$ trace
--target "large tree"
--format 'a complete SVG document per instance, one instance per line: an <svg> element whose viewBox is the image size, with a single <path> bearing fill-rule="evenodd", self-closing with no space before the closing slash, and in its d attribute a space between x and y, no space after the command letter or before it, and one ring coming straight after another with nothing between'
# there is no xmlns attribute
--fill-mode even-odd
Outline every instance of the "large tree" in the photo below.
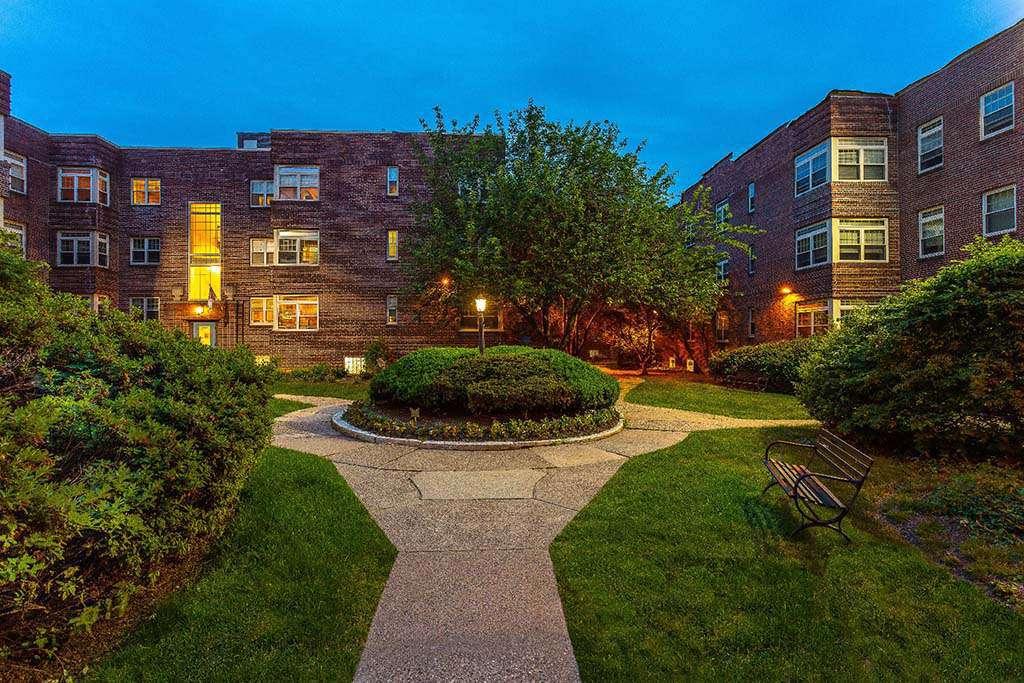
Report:
<svg viewBox="0 0 1024 683"><path fill-rule="evenodd" d="M419 237L412 249L411 269L426 299L453 314L479 291L507 307L534 342L578 353L611 311L657 320L663 325L714 306L723 285L715 278L715 265L724 246L741 244L734 238L740 229L718 220L703 189L691 201L672 206L672 176L664 166L652 171L639 158L643 145L631 148L613 123L563 124L548 120L543 109L531 102L525 109L496 117L493 125L446 123L439 109L432 125L424 124L428 142L421 155L431 196L418 210Z"/></svg>

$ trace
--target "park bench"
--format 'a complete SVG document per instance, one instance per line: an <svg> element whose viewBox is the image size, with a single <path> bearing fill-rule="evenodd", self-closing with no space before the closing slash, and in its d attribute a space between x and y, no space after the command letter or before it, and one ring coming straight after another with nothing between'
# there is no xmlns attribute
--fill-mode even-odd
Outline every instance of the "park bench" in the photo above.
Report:
<svg viewBox="0 0 1024 683"><path fill-rule="evenodd" d="M849 542L849 538L841 527L841 522L853 505L873 463L873 458L827 429L821 429L814 444L785 441L776 441L767 446L764 457L764 464L771 478L761 495L777 484L791 500L803 519L802 525L794 531L792 536L809 527L820 526L835 530ZM794 447L812 453L805 466L770 457L772 450L782 446ZM809 468L817 466L827 472L813 471Z"/></svg>
<svg viewBox="0 0 1024 683"><path fill-rule="evenodd" d="M722 385L732 388L743 389L749 391L763 392L767 390L768 378L764 376L751 373L735 373L721 378Z"/></svg>

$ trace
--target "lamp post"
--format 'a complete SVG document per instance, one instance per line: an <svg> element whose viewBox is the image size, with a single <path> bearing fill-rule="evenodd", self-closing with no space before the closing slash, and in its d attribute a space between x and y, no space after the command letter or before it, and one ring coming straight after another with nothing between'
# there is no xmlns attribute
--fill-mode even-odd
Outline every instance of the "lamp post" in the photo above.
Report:
<svg viewBox="0 0 1024 683"><path fill-rule="evenodd" d="M479 338L479 351L481 355L483 354L485 349L484 326L484 314L486 310L487 301L482 295L475 298L475 305L477 313Z"/></svg>

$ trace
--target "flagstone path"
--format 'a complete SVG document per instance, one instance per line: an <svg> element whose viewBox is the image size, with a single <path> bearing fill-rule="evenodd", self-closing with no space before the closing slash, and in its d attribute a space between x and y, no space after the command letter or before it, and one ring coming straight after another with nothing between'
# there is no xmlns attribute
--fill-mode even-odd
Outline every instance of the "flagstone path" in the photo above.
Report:
<svg viewBox="0 0 1024 683"><path fill-rule="evenodd" d="M579 677L548 551L549 543L628 458L675 444L693 431L732 427L809 424L805 421L745 420L620 402L618 408L627 421L625 430L597 442L502 451L450 451L367 443L343 437L331 428L330 417L349 401L329 398L278 395L315 405L276 419L273 445L319 455L331 460L399 552L374 617L356 677L357 681L433 680L521 680L576 681ZM623 380L624 393L638 381Z"/></svg>

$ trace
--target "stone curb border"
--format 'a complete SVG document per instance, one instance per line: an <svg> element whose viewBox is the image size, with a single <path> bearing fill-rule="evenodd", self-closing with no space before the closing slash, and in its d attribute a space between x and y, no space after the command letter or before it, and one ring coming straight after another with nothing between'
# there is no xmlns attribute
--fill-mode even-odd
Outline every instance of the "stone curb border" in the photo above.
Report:
<svg viewBox="0 0 1024 683"><path fill-rule="evenodd" d="M439 441L381 435L358 428L345 420L343 416L348 407L346 406L332 416L331 423L333 428L340 433L361 441L378 444L398 445L441 450L474 450L492 451L513 450L541 446L583 443L604 439L621 431L626 425L621 417L617 424L606 430L593 434L580 436L526 441Z"/></svg>

